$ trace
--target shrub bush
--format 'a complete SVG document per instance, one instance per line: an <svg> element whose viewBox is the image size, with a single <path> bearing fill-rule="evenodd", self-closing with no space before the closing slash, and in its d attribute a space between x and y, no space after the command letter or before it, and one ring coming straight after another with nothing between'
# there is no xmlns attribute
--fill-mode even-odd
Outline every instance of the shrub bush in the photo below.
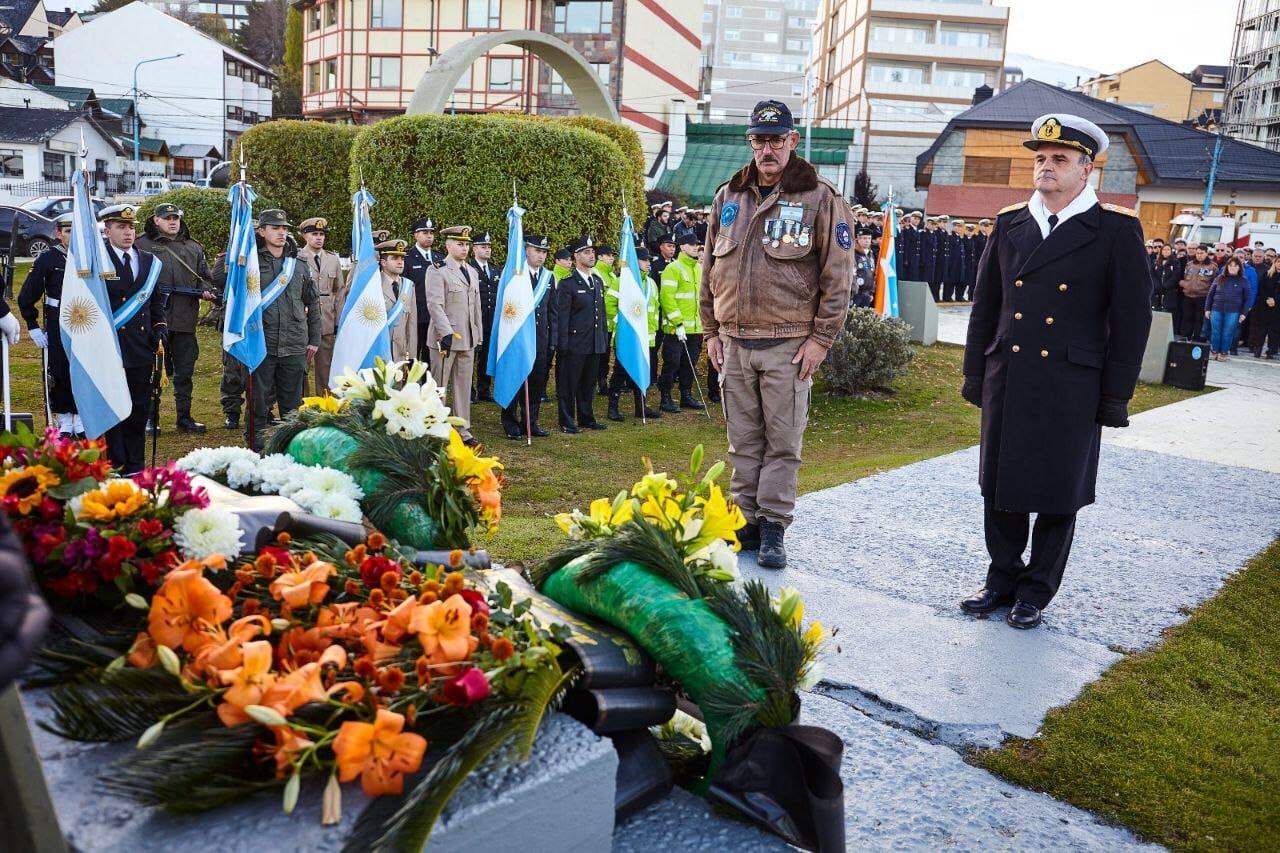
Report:
<svg viewBox="0 0 1280 853"><path fill-rule="evenodd" d="M211 267L217 254L225 250L230 230L230 206L225 189L182 188L157 195L148 199L138 208L139 234L143 229L143 224L151 218L157 205L164 203L173 203L183 210L183 217L192 238L201 243ZM255 204L255 212L275 206L270 201L260 197Z"/></svg>
<svg viewBox="0 0 1280 853"><path fill-rule="evenodd" d="M361 127L300 120L277 120L254 126L240 137L231 155L231 163L238 163L241 149L246 153L248 180L258 194L275 202L272 206L284 209L294 224L313 216L324 216L330 224L326 248L344 255L349 254L352 213L350 179L350 151L354 140L361 131ZM238 167L233 167L233 180L238 179ZM266 208L260 203L255 205L255 211Z"/></svg>
<svg viewBox="0 0 1280 853"><path fill-rule="evenodd" d="M373 226L389 228L395 236L407 237L411 222L427 214L441 227L463 223L492 233L499 258L505 255L506 211L511 205L513 178L525 216L525 230L548 235L557 248L585 231L598 242L617 243L621 231L623 195L639 228L645 211L642 173L618 143L600 133L560 121L529 121L526 116L489 115L416 115L391 118L363 128L351 149L352 187L360 173L378 204L372 209Z"/></svg>
<svg viewBox="0 0 1280 853"><path fill-rule="evenodd" d="M874 310L866 308L852 308L849 313L843 328L836 338L821 369L828 392L841 395L862 395L872 390L887 388L892 380L906 373L910 362L915 354L909 338L909 326L899 318L880 317Z"/></svg>

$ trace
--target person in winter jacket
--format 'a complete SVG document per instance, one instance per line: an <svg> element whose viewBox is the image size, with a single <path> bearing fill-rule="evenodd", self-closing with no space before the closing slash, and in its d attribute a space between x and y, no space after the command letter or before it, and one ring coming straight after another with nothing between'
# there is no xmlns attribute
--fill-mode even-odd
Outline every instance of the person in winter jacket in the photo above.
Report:
<svg viewBox="0 0 1280 853"><path fill-rule="evenodd" d="M1183 297L1182 304L1182 324L1177 330L1183 338L1203 341L1202 320L1207 293L1218 272L1217 265L1208 260L1207 249L1203 245L1195 248L1193 260L1186 265L1183 277L1179 285Z"/></svg>
<svg viewBox="0 0 1280 853"><path fill-rule="evenodd" d="M1180 317L1180 291L1178 286L1181 279L1182 268L1176 258L1172 246L1164 245L1153 260L1151 269L1153 289L1153 309L1168 312L1172 315L1174 329L1178 329Z"/></svg>
<svg viewBox="0 0 1280 853"><path fill-rule="evenodd" d="M1230 352L1235 343L1238 327L1251 307L1250 287L1239 258L1231 257L1226 260L1223 270L1210 287L1206 296L1204 316L1211 323L1211 349L1216 360L1227 360Z"/></svg>
<svg viewBox="0 0 1280 853"><path fill-rule="evenodd" d="M1249 345L1257 358L1264 358L1274 359L1280 346L1280 258L1275 258L1260 278L1258 297L1250 313L1249 326Z"/></svg>

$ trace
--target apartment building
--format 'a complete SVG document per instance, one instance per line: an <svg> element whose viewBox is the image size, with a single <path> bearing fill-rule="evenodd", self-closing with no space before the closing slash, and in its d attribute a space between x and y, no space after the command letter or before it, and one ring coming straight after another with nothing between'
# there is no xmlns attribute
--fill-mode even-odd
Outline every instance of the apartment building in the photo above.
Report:
<svg viewBox="0 0 1280 853"><path fill-rule="evenodd" d="M802 111L801 101L805 92L804 76L810 60L813 29L819 0L707 0L703 10L702 29L702 122L741 123L748 117L755 104L761 99L777 99L789 104L798 116Z"/></svg>
<svg viewBox="0 0 1280 853"><path fill-rule="evenodd" d="M954 117L971 105L977 88L1002 89L1009 9L986 0L820 0L814 61L816 126L857 129L861 163L883 193L892 187L895 200L905 206L921 207L925 196L914 189L915 161Z"/></svg>
<svg viewBox="0 0 1280 853"><path fill-rule="evenodd" d="M650 163L662 148L674 110L682 115L697 102L701 46L702 4L662 2L655 0L369 0L295 0L304 17L303 112L310 119L364 123L405 112L421 76L443 52L478 35L499 31L533 30L553 34L578 51L595 70L625 122L638 131ZM569 114L578 111L570 90L551 67L523 48L503 44L477 60L455 88L448 110L469 113L502 110L544 114Z"/></svg>
<svg viewBox="0 0 1280 853"><path fill-rule="evenodd" d="M165 13L176 15L192 10L202 15L216 15L222 18L230 32L235 33L248 19L248 9L258 0L217 0L217 2L204 2L204 0L144 0L147 4Z"/></svg>
<svg viewBox="0 0 1280 853"><path fill-rule="evenodd" d="M1200 65L1190 74L1183 74L1159 60L1150 60L1115 73L1096 76L1083 82L1076 90L1093 98L1123 105L1172 121L1182 121L1197 118L1204 110L1221 108L1226 70L1224 66Z"/></svg>
<svg viewBox="0 0 1280 853"><path fill-rule="evenodd" d="M1226 85L1228 100L1222 126L1230 136L1280 151L1280 0L1238 0L1237 23Z"/></svg>

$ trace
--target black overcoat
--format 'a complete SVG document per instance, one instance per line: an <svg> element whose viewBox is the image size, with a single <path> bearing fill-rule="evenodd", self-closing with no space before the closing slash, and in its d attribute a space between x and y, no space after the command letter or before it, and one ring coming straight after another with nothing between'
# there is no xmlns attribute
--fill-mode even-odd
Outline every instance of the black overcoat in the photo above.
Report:
<svg viewBox="0 0 1280 853"><path fill-rule="evenodd" d="M152 366L161 328L164 324L164 312L162 296L157 285L146 303L117 332L123 367L128 369ZM119 262L119 257L113 249L109 248L107 253L115 268L117 277L105 281L109 305L113 312L118 311L142 286L150 274L151 266L158 261L151 253L140 250L135 245L132 250L137 253L139 260L137 278Z"/></svg>
<svg viewBox="0 0 1280 853"><path fill-rule="evenodd" d="M561 280L554 293L552 314L554 347L560 352L576 354L602 354L608 352L608 338L604 300L604 285L602 279L594 273L585 274L575 269L574 273Z"/></svg>
<svg viewBox="0 0 1280 853"><path fill-rule="evenodd" d="M1071 513L1094 501L1100 439L1097 411L1102 396L1126 402L1134 393L1151 322L1150 281L1139 220L1129 211L1097 205L1060 223L1045 240L1025 204L1002 212L980 261L964 359L965 377L983 377L980 473L981 490L1001 511Z"/></svg>

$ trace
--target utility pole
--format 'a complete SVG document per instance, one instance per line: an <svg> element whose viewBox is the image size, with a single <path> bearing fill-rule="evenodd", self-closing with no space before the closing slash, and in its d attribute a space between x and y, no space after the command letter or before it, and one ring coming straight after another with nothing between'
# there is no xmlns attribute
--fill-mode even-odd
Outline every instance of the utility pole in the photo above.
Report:
<svg viewBox="0 0 1280 853"><path fill-rule="evenodd" d="M139 67L144 64L178 58L184 55L180 53L178 54L142 60L135 64L133 75L132 100L133 104L133 155L134 189L135 193L140 192L141 188L139 155L140 137L139 94L137 78Z"/></svg>

